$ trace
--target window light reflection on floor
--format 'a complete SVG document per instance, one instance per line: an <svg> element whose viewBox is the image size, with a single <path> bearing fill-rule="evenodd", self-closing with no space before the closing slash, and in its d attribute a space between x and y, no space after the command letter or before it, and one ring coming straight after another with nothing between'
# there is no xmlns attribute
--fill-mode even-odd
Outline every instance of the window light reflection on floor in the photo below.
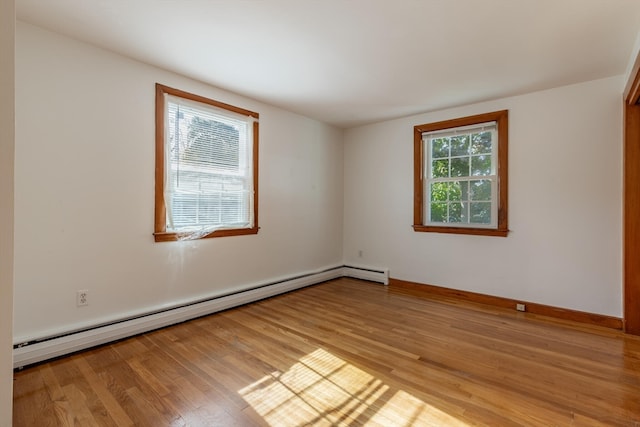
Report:
<svg viewBox="0 0 640 427"><path fill-rule="evenodd" d="M273 372L238 392L270 426L346 425L400 426L440 425L455 426L468 425L402 390L394 390L380 380L322 349L318 349L303 357L285 372Z"/></svg>

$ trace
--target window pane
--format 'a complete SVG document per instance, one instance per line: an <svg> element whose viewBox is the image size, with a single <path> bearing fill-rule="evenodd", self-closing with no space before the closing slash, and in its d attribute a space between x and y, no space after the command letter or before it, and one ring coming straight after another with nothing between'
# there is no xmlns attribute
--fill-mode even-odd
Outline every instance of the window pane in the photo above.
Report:
<svg viewBox="0 0 640 427"><path fill-rule="evenodd" d="M240 190L229 191L221 195L222 196L220 201L221 209L220 215L222 224L236 224L248 222L248 213L246 209L244 196L247 192Z"/></svg>
<svg viewBox="0 0 640 427"><path fill-rule="evenodd" d="M470 182L471 186L471 200L476 201L491 201L491 192L492 180L475 180Z"/></svg>
<svg viewBox="0 0 640 427"><path fill-rule="evenodd" d="M474 176L491 175L491 155L481 155L479 156L475 156L471 157L471 175Z"/></svg>
<svg viewBox="0 0 640 427"><path fill-rule="evenodd" d="M461 193L461 197L460 200L465 201L469 200L469 182L465 181L461 181L456 183L460 186Z"/></svg>
<svg viewBox="0 0 640 427"><path fill-rule="evenodd" d="M462 185L460 184L468 184L465 182L461 182L463 183L456 181L458 182L452 182L448 183L449 185L448 191L449 195L449 201L461 201L463 193L462 192Z"/></svg>
<svg viewBox="0 0 640 427"><path fill-rule="evenodd" d="M463 158L457 158L451 159L451 177L469 176L469 157Z"/></svg>
<svg viewBox="0 0 640 427"><path fill-rule="evenodd" d="M196 166L209 166L223 168L231 170L237 170L239 166L239 148L240 132L238 128L212 119L203 118L198 115L193 115L190 119L188 126L188 134L187 146L181 154L182 160L185 164L190 164Z"/></svg>
<svg viewBox="0 0 640 427"><path fill-rule="evenodd" d="M448 183L443 182L431 183L430 200L432 201L439 202L437 201L445 202L447 201L448 191Z"/></svg>
<svg viewBox="0 0 640 427"><path fill-rule="evenodd" d="M469 223L469 203L461 203L461 222L464 223Z"/></svg>
<svg viewBox="0 0 640 427"><path fill-rule="evenodd" d="M449 177L449 159L441 159L439 160L433 160L432 165L431 177L436 178Z"/></svg>
<svg viewBox="0 0 640 427"><path fill-rule="evenodd" d="M477 224L491 224L491 202L471 202L470 205L470 222Z"/></svg>
<svg viewBox="0 0 640 427"><path fill-rule="evenodd" d="M449 222L453 223L457 223L466 222L466 221L463 214L463 207L462 203L456 202L458 203L451 203L449 207Z"/></svg>
<svg viewBox="0 0 640 427"><path fill-rule="evenodd" d="M471 137L471 147L470 154L492 154L492 133L489 131L473 134Z"/></svg>
<svg viewBox="0 0 640 427"><path fill-rule="evenodd" d="M468 135L461 135L455 136L450 138L451 142L451 156L463 156L469 154L470 136Z"/></svg>
<svg viewBox="0 0 640 427"><path fill-rule="evenodd" d="M200 170L183 170L171 168L171 188L167 216L167 230L172 231L214 226L226 226L234 224L241 224L245 227L249 222L250 209L248 203L247 181L244 177L232 176Z"/></svg>
<svg viewBox="0 0 640 427"><path fill-rule="evenodd" d="M431 203L431 208L430 217L432 222L446 222L447 214L447 203Z"/></svg>
<svg viewBox="0 0 640 427"><path fill-rule="evenodd" d="M439 138L437 139L433 139L431 144L432 148L432 158L441 158L449 156L449 138Z"/></svg>

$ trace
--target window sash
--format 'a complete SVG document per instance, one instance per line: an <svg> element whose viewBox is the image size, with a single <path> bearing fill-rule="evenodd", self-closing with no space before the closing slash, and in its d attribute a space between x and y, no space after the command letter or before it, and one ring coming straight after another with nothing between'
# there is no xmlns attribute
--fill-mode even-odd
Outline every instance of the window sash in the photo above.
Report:
<svg viewBox="0 0 640 427"><path fill-rule="evenodd" d="M165 94L165 175L164 194L166 210L166 231L172 233L193 233L196 238L216 230L250 228L254 227L253 197L252 142L253 118L195 101ZM231 142L238 144L224 153L211 144L223 142L225 130L238 138L231 137ZM194 135L197 131L216 126L218 130L206 129L203 136Z"/></svg>
<svg viewBox="0 0 640 427"><path fill-rule="evenodd" d="M422 133L423 139L428 138L441 138L461 135L477 133L483 132L489 130L497 130L497 122L495 121L488 122L456 127L425 132Z"/></svg>
<svg viewBox="0 0 640 427"><path fill-rule="evenodd" d="M498 184L497 169L498 165L497 122L489 122L427 132L422 132L422 140L424 157L423 178L425 184L423 188L423 211L425 212L423 225L433 226L469 228L467 227L495 229L498 223ZM486 203L486 201L471 200L469 191L465 200L432 201L431 193L433 184L438 183L447 183L466 182L469 187L473 181L482 181L482 180L491 182L490 219L489 223L472 222L471 207L473 203ZM452 143L448 144L448 156L433 157L433 142L437 140L468 135L471 143L472 135L489 131L491 135L491 151L482 153L491 157L491 169L489 174L472 174L473 157L478 157L483 154L471 154L471 144L466 154L458 155L452 155ZM468 167L468 174L460 176L451 176L452 166L452 160L469 158ZM447 208L446 221L433 221L432 216L432 203L446 204ZM450 212L450 206L457 204L463 205L460 209L467 214L464 222L448 222L451 217ZM434 177L433 166L434 161L446 160L448 165L446 177Z"/></svg>
<svg viewBox="0 0 640 427"><path fill-rule="evenodd" d="M490 176L461 177L434 180L428 181L424 191L425 208L426 216L425 225L458 227L496 228L497 220L497 178L494 174ZM471 187L473 181L487 181L491 183L490 195L490 199L480 199L474 200L471 195L469 189L466 198L454 199L450 199L439 201L431 201L431 195L432 185L439 183L467 183L468 187ZM454 205L460 206L461 218L465 218L465 220L452 222L448 221L437 221L432 218L432 204L447 205L447 219L450 219L452 215L448 211ZM490 215L491 221L487 223L473 221L473 207L490 202Z"/></svg>

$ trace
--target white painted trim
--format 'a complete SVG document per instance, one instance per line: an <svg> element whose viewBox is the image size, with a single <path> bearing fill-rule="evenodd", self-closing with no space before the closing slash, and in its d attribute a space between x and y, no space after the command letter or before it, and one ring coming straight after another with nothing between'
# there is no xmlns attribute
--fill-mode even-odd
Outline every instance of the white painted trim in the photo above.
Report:
<svg viewBox="0 0 640 427"><path fill-rule="evenodd" d="M337 266L318 272L310 273L221 297L213 298L205 301L195 302L162 311L110 323L106 325L85 328L84 330L62 333L55 337L38 339L17 346L13 351L13 365L14 369L110 342L192 319L287 292L341 277L350 277L388 284L389 270L385 269L357 266Z"/></svg>

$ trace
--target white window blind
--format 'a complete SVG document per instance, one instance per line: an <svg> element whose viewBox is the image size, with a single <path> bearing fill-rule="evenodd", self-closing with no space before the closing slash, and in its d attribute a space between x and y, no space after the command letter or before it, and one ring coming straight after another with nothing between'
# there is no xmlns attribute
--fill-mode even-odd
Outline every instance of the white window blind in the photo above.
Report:
<svg viewBox="0 0 640 427"><path fill-rule="evenodd" d="M167 231L180 233L184 236L197 237L221 229L251 228L253 224L253 173L252 166L253 118L197 102L165 94L165 180L164 191Z"/></svg>

